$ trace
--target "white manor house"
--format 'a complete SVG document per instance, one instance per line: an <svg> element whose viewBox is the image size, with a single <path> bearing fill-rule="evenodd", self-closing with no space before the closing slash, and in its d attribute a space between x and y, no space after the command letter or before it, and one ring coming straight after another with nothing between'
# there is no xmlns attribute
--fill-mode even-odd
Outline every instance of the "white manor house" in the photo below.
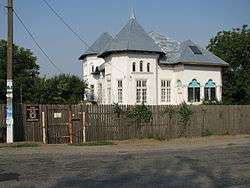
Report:
<svg viewBox="0 0 250 188"><path fill-rule="evenodd" d="M185 102L189 104L200 104L204 101L221 101L222 91L222 79L221 72L223 67L229 65L221 59L210 52L196 45L190 40L180 43L155 32L146 33L133 15L128 22L114 38L107 33L103 33L94 43L79 59L82 60L83 70L83 78L88 84L89 89L85 92L87 101L95 102L99 104L111 104L116 103L128 105L140 104L144 103L148 105L176 105Z"/></svg>

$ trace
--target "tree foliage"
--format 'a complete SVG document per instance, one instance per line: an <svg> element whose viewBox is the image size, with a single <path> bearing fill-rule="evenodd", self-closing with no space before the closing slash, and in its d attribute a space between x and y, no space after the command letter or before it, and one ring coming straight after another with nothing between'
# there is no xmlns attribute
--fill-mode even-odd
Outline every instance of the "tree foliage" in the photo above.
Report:
<svg viewBox="0 0 250 188"><path fill-rule="evenodd" d="M250 104L250 30L247 25L243 25L242 28L237 28L230 31L224 31L218 32L216 36L210 40L210 42L207 49L231 65L223 71L223 102L227 104Z"/></svg>
<svg viewBox="0 0 250 188"><path fill-rule="evenodd" d="M20 102L20 95L21 87L22 85L22 90L25 91L24 95L23 96L23 100L28 102L32 102L35 98L33 94L35 90L36 86L36 82L38 78L39 72L39 66L37 63L37 59L29 49L25 49L25 48L14 45L13 48L13 81L14 101L16 102ZM0 102L5 102L6 82L6 73L7 51L7 42L4 40L0 40Z"/></svg>
<svg viewBox="0 0 250 188"><path fill-rule="evenodd" d="M14 103L20 103L21 95L22 94L23 103L29 103L52 104L60 104L79 103L82 99L83 94L84 90L87 86L86 83L76 76L67 74L62 74L55 76L51 78L43 78L39 77L39 66L37 63L37 59L30 50L25 48L14 45L13 60L13 79ZM6 83L6 74L7 48L7 44L5 40L0 40L0 103L5 103Z"/></svg>
<svg viewBox="0 0 250 188"><path fill-rule="evenodd" d="M78 77L73 75L65 74L61 74L48 79L44 78L40 80L39 85L39 89L38 93L40 93L39 99L36 103L45 104L76 104L83 100L83 95L84 91L87 86L88 85L84 82Z"/></svg>

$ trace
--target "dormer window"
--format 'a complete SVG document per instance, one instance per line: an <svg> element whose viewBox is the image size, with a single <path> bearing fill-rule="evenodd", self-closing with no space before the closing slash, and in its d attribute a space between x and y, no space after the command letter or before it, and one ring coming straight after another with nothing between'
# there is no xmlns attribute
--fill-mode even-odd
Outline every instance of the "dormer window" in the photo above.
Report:
<svg viewBox="0 0 250 188"><path fill-rule="evenodd" d="M202 54L202 53L198 47L196 46L189 46L193 53L196 54Z"/></svg>
<svg viewBox="0 0 250 188"><path fill-rule="evenodd" d="M140 72L143 72L143 61L140 61Z"/></svg>
<svg viewBox="0 0 250 188"><path fill-rule="evenodd" d="M137 63L133 62L132 67L132 71L135 72L136 70L136 64Z"/></svg>

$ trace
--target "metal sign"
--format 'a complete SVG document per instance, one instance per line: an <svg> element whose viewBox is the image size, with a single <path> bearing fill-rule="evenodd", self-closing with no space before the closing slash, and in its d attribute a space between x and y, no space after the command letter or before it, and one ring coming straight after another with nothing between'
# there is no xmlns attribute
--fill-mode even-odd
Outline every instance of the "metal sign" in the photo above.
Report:
<svg viewBox="0 0 250 188"><path fill-rule="evenodd" d="M26 120L29 122L35 122L39 121L39 106L27 106L26 109Z"/></svg>

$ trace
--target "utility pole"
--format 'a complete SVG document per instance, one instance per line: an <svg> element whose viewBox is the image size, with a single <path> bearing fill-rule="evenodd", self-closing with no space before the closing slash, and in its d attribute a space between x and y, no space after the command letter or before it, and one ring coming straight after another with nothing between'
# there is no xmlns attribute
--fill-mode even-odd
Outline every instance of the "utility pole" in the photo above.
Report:
<svg viewBox="0 0 250 188"><path fill-rule="evenodd" d="M13 0L8 0L8 30L7 49L7 90L6 94L7 102L6 111L6 115L7 135L7 143L13 143L13 102L12 104L13 96L13 77L12 73L13 53Z"/></svg>
<svg viewBox="0 0 250 188"><path fill-rule="evenodd" d="M21 82L20 89L20 102L22 105L23 101L23 87Z"/></svg>

